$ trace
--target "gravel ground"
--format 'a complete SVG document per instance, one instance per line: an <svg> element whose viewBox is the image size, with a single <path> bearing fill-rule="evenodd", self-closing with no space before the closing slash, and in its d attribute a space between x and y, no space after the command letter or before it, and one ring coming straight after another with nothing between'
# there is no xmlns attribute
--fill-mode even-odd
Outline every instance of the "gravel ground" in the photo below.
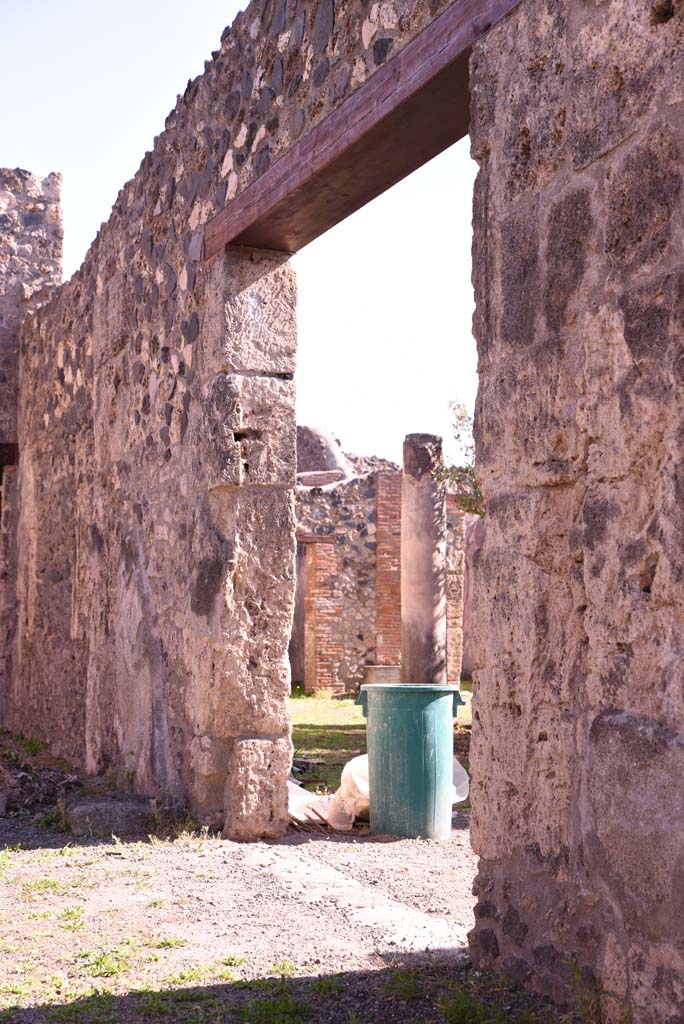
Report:
<svg viewBox="0 0 684 1024"><path fill-rule="evenodd" d="M23 1024L73 1020L85 1024L149 1021L209 1022L246 1021L292 1024L305 1020L350 1024L379 1021L439 1021L562 1020L546 1008L541 1016L447 1016L449 1000L478 980L464 954L464 940L472 919L471 889L474 868L465 815L461 814L449 842L436 843L380 837L312 836L293 832L277 843L236 844L207 836L184 835L174 840L72 842L22 819L0 818L0 955L0 1020ZM505 994L512 1014L518 999L528 1013L528 996Z"/></svg>

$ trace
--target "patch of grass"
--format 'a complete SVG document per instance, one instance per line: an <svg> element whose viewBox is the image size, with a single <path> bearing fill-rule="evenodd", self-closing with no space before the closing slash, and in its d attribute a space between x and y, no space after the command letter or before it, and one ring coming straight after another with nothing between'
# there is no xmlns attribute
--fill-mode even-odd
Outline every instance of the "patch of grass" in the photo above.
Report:
<svg viewBox="0 0 684 1024"><path fill-rule="evenodd" d="M15 734L11 737L20 748L26 756L35 757L42 753L46 750L46 744L39 739L26 737L20 734Z"/></svg>
<svg viewBox="0 0 684 1024"><path fill-rule="evenodd" d="M66 814L64 801L59 800L54 808L36 817L35 822L38 826L60 833L69 832L70 828L66 819Z"/></svg>
<svg viewBox="0 0 684 1024"><path fill-rule="evenodd" d="M187 945L187 940L171 936L163 936L161 937L152 937L144 941L143 945L151 948L160 949L169 949L182 947Z"/></svg>
<svg viewBox="0 0 684 1024"><path fill-rule="evenodd" d="M206 977L209 972L206 965L197 965L185 968L178 973L167 980L168 985L174 987L178 987L186 985L190 983L202 980Z"/></svg>
<svg viewBox="0 0 684 1024"><path fill-rule="evenodd" d="M111 1020L114 1007L114 995L107 990L95 991L83 994L74 1002L50 1008L48 1015L48 1020L57 1024L105 1024Z"/></svg>
<svg viewBox="0 0 684 1024"><path fill-rule="evenodd" d="M130 944L122 944L111 949L97 952L85 952L78 955L78 960L83 962L86 973L93 977L113 977L126 971L130 966L130 962L132 949Z"/></svg>
<svg viewBox="0 0 684 1024"><path fill-rule="evenodd" d="M463 990L459 990L441 1000L439 1006L442 1020L447 1024L509 1024L511 1017L503 1011L496 1007ZM529 1017L526 1020L531 1022L533 1018Z"/></svg>
<svg viewBox="0 0 684 1024"><path fill-rule="evenodd" d="M366 752L366 726L360 706L356 706L352 697L340 697L321 692L315 695L304 695L300 687L295 687L290 702L293 728L292 737L296 757L309 758L324 763L312 766L310 777L296 775L305 787L322 792L334 792L339 786L342 769L349 760ZM454 724L454 752L465 769L469 771L469 752L472 720L471 695L464 686L463 693L466 704L458 708L458 716Z"/></svg>
<svg viewBox="0 0 684 1024"><path fill-rule="evenodd" d="M296 969L288 960L284 959L273 964L268 970L268 974L272 976L283 979L291 977L295 974Z"/></svg>
<svg viewBox="0 0 684 1024"><path fill-rule="evenodd" d="M387 983L385 987L386 994L391 997L405 1002L420 998L423 994L423 989L419 982L415 971L394 971L391 978Z"/></svg>
<svg viewBox="0 0 684 1024"><path fill-rule="evenodd" d="M36 896L62 893L66 888L63 883L56 880L44 878L25 883L22 887L22 898L29 901L33 900Z"/></svg>
<svg viewBox="0 0 684 1024"><path fill-rule="evenodd" d="M228 954L222 958L221 962L226 966L231 967L236 967L241 965L247 962L247 958L239 955L232 954Z"/></svg>
<svg viewBox="0 0 684 1024"><path fill-rule="evenodd" d="M365 721L360 707L355 705L353 698L338 698L324 693L317 696L294 696L290 703L293 726L293 742L296 757L310 758L323 761L322 765L313 766L314 779L322 780L308 784L326 791L333 791L339 787L342 768L351 758L366 752L366 736Z"/></svg>
<svg viewBox="0 0 684 1024"><path fill-rule="evenodd" d="M26 984L17 980L16 982L7 982L0 985L0 994L7 995L17 998L27 998L31 993L30 987Z"/></svg>
<svg viewBox="0 0 684 1024"><path fill-rule="evenodd" d="M61 926L64 930L73 931L82 929L84 925L84 912L82 907L66 907L59 915L59 919L63 922Z"/></svg>
<svg viewBox="0 0 684 1024"><path fill-rule="evenodd" d="M220 1007L211 994L197 989L174 992L168 991L155 991L148 989L138 989L137 992L143 997L141 1007L143 1017L135 1019L161 1019L169 1024L182 1021L191 1024L222 1024L229 1019L221 1016Z"/></svg>
<svg viewBox="0 0 684 1024"><path fill-rule="evenodd" d="M336 975L332 977L323 977L318 979L312 983L312 989L319 995L326 996L335 994L341 991L343 987L342 979Z"/></svg>
<svg viewBox="0 0 684 1024"><path fill-rule="evenodd" d="M311 1008L305 1004L299 1002L286 992L272 999L253 1001L238 1010L238 1019L253 1024L301 1024L311 1017Z"/></svg>

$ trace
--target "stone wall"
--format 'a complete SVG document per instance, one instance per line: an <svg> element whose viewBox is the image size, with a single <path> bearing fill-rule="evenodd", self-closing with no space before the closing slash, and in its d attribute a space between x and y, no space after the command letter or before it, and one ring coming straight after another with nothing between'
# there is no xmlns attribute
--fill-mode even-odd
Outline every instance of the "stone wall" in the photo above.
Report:
<svg viewBox="0 0 684 1024"><path fill-rule="evenodd" d="M290 654L294 682L303 683L307 692L329 689L342 693L355 692L364 679L364 665L399 665L401 657L401 473L370 472L365 475L323 488L298 486L295 505L298 538L306 556L298 561L300 604L293 626ZM459 510L456 494L449 498L447 541L447 638L449 679L456 682L460 680L463 643L463 624L465 513Z"/></svg>
<svg viewBox="0 0 684 1024"><path fill-rule="evenodd" d="M5 466L2 470L2 477L0 491L0 714L4 721L9 713L9 701L11 681L13 677L13 657L17 618L17 531L19 504L17 480L18 470L16 466Z"/></svg>
<svg viewBox="0 0 684 1024"><path fill-rule="evenodd" d="M19 329L27 312L35 303L43 289L60 283L62 275L62 233L60 200L61 176L52 173L43 180L20 169L0 169L0 465L15 461L17 436L18 360Z"/></svg>
<svg viewBox="0 0 684 1024"><path fill-rule="evenodd" d="M474 270L481 383L476 420L478 467L487 500L487 530L479 557L476 608L478 640L473 733L473 842L479 856L477 923L471 940L477 963L502 965L557 998L586 996L598 977L607 1021L680 1022L684 997L682 918L684 727L682 625L684 621L683 288L684 14L679 3L615 0L582 4L561 0L527 0L476 46L472 58L472 146L481 168L475 194Z"/></svg>
<svg viewBox="0 0 684 1024"><path fill-rule="evenodd" d="M363 666L373 661L376 644L376 582L377 474L370 474L327 489L298 487L296 498L297 535L305 541L308 551L305 573L306 610L304 620L306 659L303 683L307 692L328 688L343 692L351 692L362 682ZM322 574L321 558L328 571ZM307 631L313 631L313 636L306 637ZM325 551L318 551L322 541ZM334 606L328 615L331 600Z"/></svg>
<svg viewBox="0 0 684 1024"><path fill-rule="evenodd" d="M281 833L286 824L286 782L290 755L287 652L294 591L293 489L296 475L294 401L295 283L285 257L235 249L209 266L202 261L203 224L442 11L447 3L406 0L380 4L255 0L227 31L201 76L188 84L134 179L123 188L80 269L24 331L21 356L18 582L18 622L6 722L49 741L54 750L97 770L112 767L133 778L136 790L186 800L200 816L237 836Z"/></svg>

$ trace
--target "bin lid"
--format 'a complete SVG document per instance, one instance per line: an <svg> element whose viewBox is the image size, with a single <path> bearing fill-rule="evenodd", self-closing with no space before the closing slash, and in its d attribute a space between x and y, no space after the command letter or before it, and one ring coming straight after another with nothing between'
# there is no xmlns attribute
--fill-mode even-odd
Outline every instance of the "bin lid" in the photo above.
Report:
<svg viewBox="0 0 684 1024"><path fill-rule="evenodd" d="M452 692L459 692L461 687L457 684L423 684L401 683L376 683L374 684L363 684L360 688L361 691L403 691L412 690L417 691Z"/></svg>

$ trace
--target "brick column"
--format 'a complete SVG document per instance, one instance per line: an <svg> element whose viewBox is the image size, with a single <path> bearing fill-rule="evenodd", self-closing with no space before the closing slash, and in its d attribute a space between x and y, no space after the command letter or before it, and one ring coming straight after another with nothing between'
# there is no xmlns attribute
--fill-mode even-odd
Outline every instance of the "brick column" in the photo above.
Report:
<svg viewBox="0 0 684 1024"><path fill-rule="evenodd" d="M304 602L305 625L304 630L305 663L304 682L305 692L310 693L320 690L334 690L338 688L338 669L343 656L343 648L337 631L341 620L342 604L340 596L336 591L335 580L338 570L338 554L334 541L321 539L307 544L306 557L306 586Z"/></svg>
<svg viewBox="0 0 684 1024"><path fill-rule="evenodd" d="M379 474L378 479L377 502L376 596L376 664L381 665L399 665L401 656L401 505L402 479L401 474Z"/></svg>
<svg viewBox="0 0 684 1024"><path fill-rule="evenodd" d="M450 495L447 499L447 674L449 682L458 683L461 676L463 653L463 625L465 582L465 532L466 514L458 508L455 497Z"/></svg>

